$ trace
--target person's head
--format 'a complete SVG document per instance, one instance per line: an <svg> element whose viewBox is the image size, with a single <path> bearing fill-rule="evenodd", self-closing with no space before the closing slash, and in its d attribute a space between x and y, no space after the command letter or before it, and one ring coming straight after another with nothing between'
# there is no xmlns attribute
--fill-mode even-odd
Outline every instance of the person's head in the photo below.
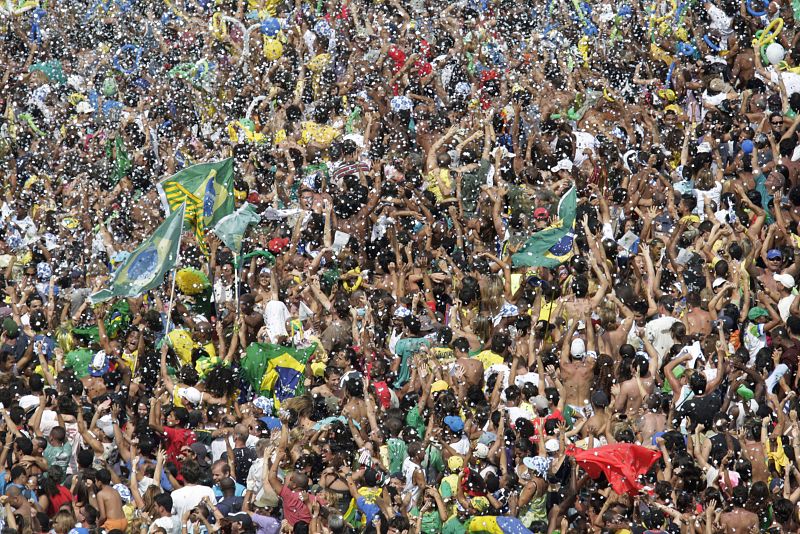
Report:
<svg viewBox="0 0 800 534"><path fill-rule="evenodd" d="M186 483L192 485L197 484L201 477L202 473L200 466L196 462L192 461L185 461L181 467L181 474Z"/></svg>
<svg viewBox="0 0 800 534"><path fill-rule="evenodd" d="M225 459L221 459L214 462L211 469L212 477L214 484L219 484L223 479L230 478L230 468L228 463Z"/></svg>
<svg viewBox="0 0 800 534"><path fill-rule="evenodd" d="M155 508L160 517L170 517L172 514L173 504L173 500L170 493L165 492L156 495L153 500L155 505Z"/></svg>
<svg viewBox="0 0 800 534"><path fill-rule="evenodd" d="M95 480L98 486L101 487L110 485L112 480L110 472L106 469L101 469L96 472L95 476Z"/></svg>
<svg viewBox="0 0 800 534"><path fill-rule="evenodd" d="M304 491L307 489L309 481L308 477L304 472L294 471L289 478L289 487L294 491Z"/></svg>
<svg viewBox="0 0 800 534"><path fill-rule="evenodd" d="M52 427L49 438L49 442L52 446L57 447L63 446L66 438L66 429L60 426Z"/></svg>
<svg viewBox="0 0 800 534"><path fill-rule="evenodd" d="M59 510L51 520L51 529L56 534L67 534L76 525L76 520L70 511L64 510Z"/></svg>

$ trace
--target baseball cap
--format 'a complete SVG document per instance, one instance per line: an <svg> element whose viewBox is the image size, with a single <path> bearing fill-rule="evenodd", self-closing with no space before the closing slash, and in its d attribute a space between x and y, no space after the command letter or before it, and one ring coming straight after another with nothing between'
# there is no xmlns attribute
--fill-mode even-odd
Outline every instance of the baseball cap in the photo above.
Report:
<svg viewBox="0 0 800 534"><path fill-rule="evenodd" d="M446 381L442 380L437 380L431 384L431 393L434 393L442 391L449 389L449 387Z"/></svg>
<svg viewBox="0 0 800 534"><path fill-rule="evenodd" d="M448 468L452 471L456 471L462 468L464 464L464 460L461 456L457 455L452 455L447 461Z"/></svg>
<svg viewBox="0 0 800 534"><path fill-rule="evenodd" d="M534 209L533 215L534 219L545 219L549 218L549 213L547 209L542 207L541 207Z"/></svg>
<svg viewBox="0 0 800 534"><path fill-rule="evenodd" d="M726 283L726 279L721 277L716 277L712 283L712 288L715 289L719 287L720 287Z"/></svg>
<svg viewBox="0 0 800 534"><path fill-rule="evenodd" d="M229 513L226 517L226 519L232 522L238 522L242 523L242 527L246 530L253 526L252 520L249 514L245 512L240 512L238 513Z"/></svg>
<svg viewBox="0 0 800 534"><path fill-rule="evenodd" d="M190 403L196 405L201 403L202 397L202 393L197 389L193 387L188 387L184 388L178 388L177 392L179 397L186 400Z"/></svg>
<svg viewBox="0 0 800 534"><path fill-rule="evenodd" d="M761 317L768 317L769 313L764 307L757 306L750 309L748 313L748 320L754 321Z"/></svg>
<svg viewBox="0 0 800 534"><path fill-rule="evenodd" d="M3 320L2 324L2 328L5 332L8 338L16 338L19 332L19 327L16 323L11 317L8 317Z"/></svg>
<svg viewBox="0 0 800 534"><path fill-rule="evenodd" d="M551 172L558 172L562 170L568 171L572 171L573 165L572 161L566 158L559 161L555 166L551 168Z"/></svg>
<svg viewBox="0 0 800 534"><path fill-rule="evenodd" d="M198 465L203 468L209 468L208 454L208 450L204 444L196 442L192 444L191 443L190 448L196 456Z"/></svg>
<svg viewBox="0 0 800 534"><path fill-rule="evenodd" d="M586 348L584 340L581 338L574 338L571 343L570 353L573 357L578 358L582 358L586 352Z"/></svg>
<svg viewBox="0 0 800 534"><path fill-rule="evenodd" d="M795 286L795 280L793 276L789 274L783 274L773 273L773 279L778 282L782 284L785 288L790 289Z"/></svg>
<svg viewBox="0 0 800 534"><path fill-rule="evenodd" d="M552 439L548 439L545 443L545 450L549 452L557 452L559 449L559 443L557 439L551 438Z"/></svg>
<svg viewBox="0 0 800 534"><path fill-rule="evenodd" d="M464 428L464 422L460 417L456 416L448 416L444 418L444 424L453 432L461 432Z"/></svg>
<svg viewBox="0 0 800 534"><path fill-rule="evenodd" d="M769 249L767 253L767 258L769 259L773 259L782 258L782 252L778 249Z"/></svg>
<svg viewBox="0 0 800 534"><path fill-rule="evenodd" d="M487 445L482 443L478 443L475 448L474 452L474 456L477 458L484 459L488 457L489 449Z"/></svg>
<svg viewBox="0 0 800 534"><path fill-rule="evenodd" d="M531 400L531 404L538 410L543 410L549 408L549 403L546 397L542 395L538 395Z"/></svg>

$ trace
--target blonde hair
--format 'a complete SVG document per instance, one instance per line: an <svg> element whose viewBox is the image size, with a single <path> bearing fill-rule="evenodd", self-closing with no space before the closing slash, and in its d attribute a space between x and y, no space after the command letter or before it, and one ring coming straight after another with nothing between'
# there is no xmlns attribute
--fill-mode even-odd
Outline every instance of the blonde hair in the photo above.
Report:
<svg viewBox="0 0 800 534"><path fill-rule="evenodd" d="M492 327L491 318L486 315L481 314L475 316L472 321L471 327L472 329L472 333L478 337L482 344L490 340Z"/></svg>
<svg viewBox="0 0 800 534"><path fill-rule="evenodd" d="M281 404L281 408L294 410L299 415L305 416L309 415L313 406L311 398L306 395L297 397L293 397L286 400Z"/></svg>
<svg viewBox="0 0 800 534"><path fill-rule="evenodd" d="M70 511L65 510L61 510L52 518L52 530L57 534L66 534L76 525L76 520Z"/></svg>
<svg viewBox="0 0 800 534"><path fill-rule="evenodd" d="M499 312L504 302L504 293L505 283L502 275L492 275L488 280L481 292L481 311L493 315Z"/></svg>

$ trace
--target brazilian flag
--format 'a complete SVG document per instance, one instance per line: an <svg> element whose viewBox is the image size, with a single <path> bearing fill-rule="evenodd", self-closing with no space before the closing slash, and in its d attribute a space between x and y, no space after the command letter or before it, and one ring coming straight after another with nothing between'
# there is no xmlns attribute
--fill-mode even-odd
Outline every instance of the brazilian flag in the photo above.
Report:
<svg viewBox="0 0 800 534"><path fill-rule="evenodd" d="M185 207L181 206L166 218L164 222L156 229L152 236L143 242L117 269L112 275L110 287L99 291L89 297L91 304L105 301L115 297L135 297L160 285L163 281L165 274L174 267L177 260L180 242L180 237L183 227Z"/></svg>
<svg viewBox="0 0 800 534"><path fill-rule="evenodd" d="M529 237L524 247L512 256L513 266L540 267L553 268L569 260L572 255L572 246L575 235L574 230L577 205L577 198L576 189L574 185L561 197L558 208L558 217L552 224Z"/></svg>
<svg viewBox="0 0 800 534"><path fill-rule="evenodd" d="M304 373L308 360L316 348L316 344L303 349L268 343L253 343L248 346L245 356L241 360L242 377L260 395L273 398L277 408L283 400L304 394Z"/></svg>
<svg viewBox="0 0 800 534"><path fill-rule="evenodd" d="M184 169L172 176L161 181L157 186L163 206L167 212L173 212L185 203L187 228L193 229L199 247L206 253L205 238L205 229L212 228L224 217L232 213L234 209L234 192L233 159L229 158L221 161L199 164Z"/></svg>

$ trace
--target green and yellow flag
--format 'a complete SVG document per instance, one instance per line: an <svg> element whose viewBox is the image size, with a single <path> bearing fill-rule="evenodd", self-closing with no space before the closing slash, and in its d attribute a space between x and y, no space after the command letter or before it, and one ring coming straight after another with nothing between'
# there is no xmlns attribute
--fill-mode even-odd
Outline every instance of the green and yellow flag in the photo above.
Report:
<svg viewBox="0 0 800 534"><path fill-rule="evenodd" d="M233 212L234 208L234 196L233 159L229 158L221 161L193 165L160 182L157 187L165 210L171 213L186 203L186 225L193 230L199 247L206 253L205 238L206 228L213 228L219 220Z"/></svg>
<svg viewBox="0 0 800 534"><path fill-rule="evenodd" d="M281 402L289 398L303 394L305 390L304 381L305 377L304 373L307 362L316 349L316 343L306 348L298 348L268 343L260 343L256 342L249 345L240 363L242 376L250 385L257 394L273 398L276 407L279 407Z"/></svg>
<svg viewBox="0 0 800 534"><path fill-rule="evenodd" d="M533 234L522 249L512 256L513 267L540 267L553 268L569 260L572 255L577 204L577 198L576 189L574 185L561 197L558 208L558 216L551 225Z"/></svg>
<svg viewBox="0 0 800 534"><path fill-rule="evenodd" d="M165 220L155 231L152 236L143 242L113 273L110 286L93 294L89 298L91 303L103 302L114 297L135 297L161 284L166 273L173 268L177 260L180 243L180 238L184 222L185 206L181 205L178 209L168 216Z"/></svg>

